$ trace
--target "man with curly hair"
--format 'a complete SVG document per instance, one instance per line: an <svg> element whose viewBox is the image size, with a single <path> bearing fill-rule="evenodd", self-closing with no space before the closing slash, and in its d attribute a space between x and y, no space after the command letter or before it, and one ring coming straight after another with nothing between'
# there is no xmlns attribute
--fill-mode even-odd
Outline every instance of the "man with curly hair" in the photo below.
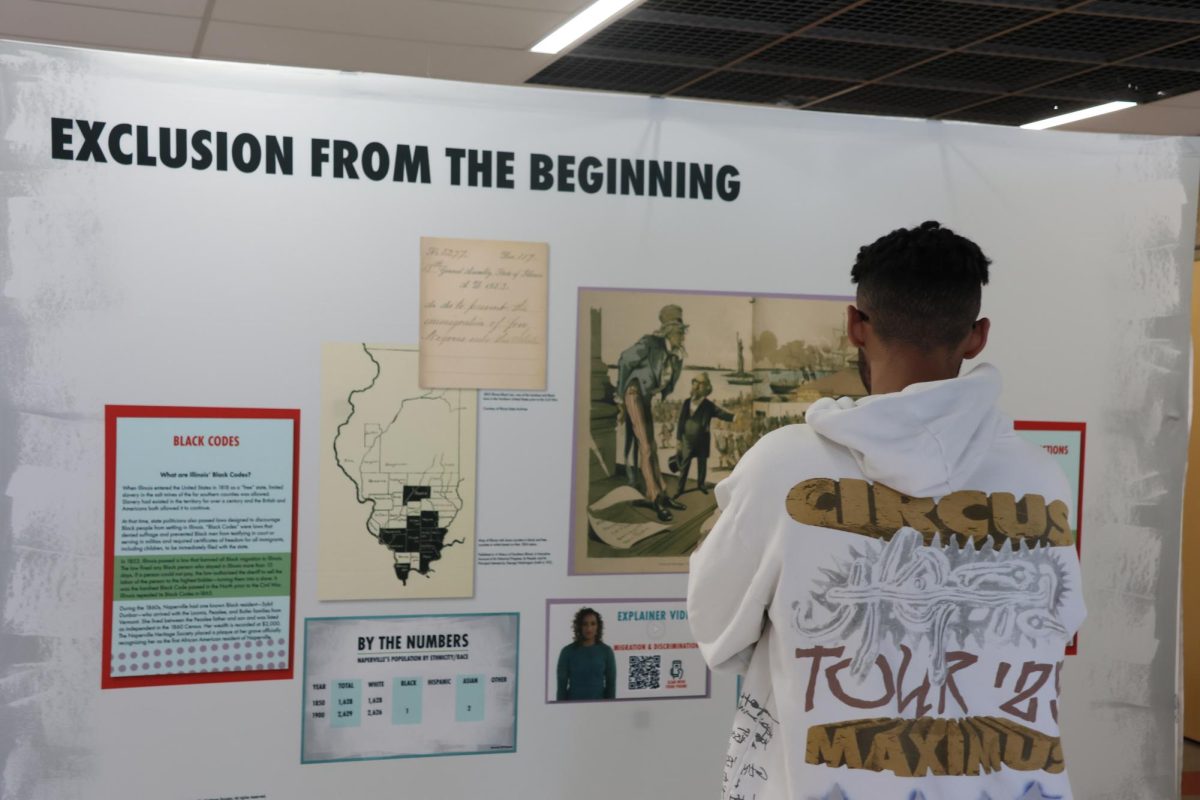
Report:
<svg viewBox="0 0 1200 800"><path fill-rule="evenodd" d="M998 370L986 364L960 375L962 364L985 349L991 324L979 313L990 262L975 243L933 222L891 233L860 249L850 274L858 295L847 311L847 336L856 347L867 398L820 399L807 410L805 424L785 426L762 437L715 490L721 516L689 562L688 614L693 633L708 664L745 673L725 769L723 797L765 800L1033 800L1071 797L1058 721L1064 650L1085 616L1067 480L1048 454L1020 438L996 406L1002 389Z"/></svg>

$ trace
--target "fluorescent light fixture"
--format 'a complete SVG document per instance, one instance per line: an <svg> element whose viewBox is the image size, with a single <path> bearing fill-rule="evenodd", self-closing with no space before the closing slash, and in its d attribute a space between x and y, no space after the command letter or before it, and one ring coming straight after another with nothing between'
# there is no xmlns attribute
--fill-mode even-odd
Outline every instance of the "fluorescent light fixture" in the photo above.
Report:
<svg viewBox="0 0 1200 800"><path fill-rule="evenodd" d="M1020 126L1022 129L1041 130L1062 125L1136 106L1137 103L1125 101L1116 101L1072 112L1033 122Z"/></svg>
<svg viewBox="0 0 1200 800"><path fill-rule="evenodd" d="M550 54L556 54L575 42L614 16L637 0L597 0L531 48L531 52Z"/></svg>

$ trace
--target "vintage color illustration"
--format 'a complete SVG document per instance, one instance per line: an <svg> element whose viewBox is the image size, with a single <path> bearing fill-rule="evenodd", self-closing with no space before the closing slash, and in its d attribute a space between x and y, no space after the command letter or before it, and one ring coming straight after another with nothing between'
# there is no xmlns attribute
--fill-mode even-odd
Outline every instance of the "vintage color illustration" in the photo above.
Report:
<svg viewBox="0 0 1200 800"><path fill-rule="evenodd" d="M803 422L806 409L819 398L866 395L858 374L855 350L848 344L844 330L845 299L582 288L579 296L571 573L685 572L687 559L717 507L711 488L733 469L744 452L766 433L784 425Z"/></svg>

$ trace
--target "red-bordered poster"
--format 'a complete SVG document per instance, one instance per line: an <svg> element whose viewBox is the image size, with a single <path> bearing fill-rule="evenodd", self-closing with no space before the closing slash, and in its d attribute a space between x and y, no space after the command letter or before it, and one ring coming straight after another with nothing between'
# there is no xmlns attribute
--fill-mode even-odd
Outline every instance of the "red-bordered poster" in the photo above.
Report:
<svg viewBox="0 0 1200 800"><path fill-rule="evenodd" d="M106 405L105 550L102 688L252 680L289 679L293 676L299 436L299 410Z"/></svg>
<svg viewBox="0 0 1200 800"><path fill-rule="evenodd" d="M1014 429L1026 440L1043 448L1053 457L1065 474L1074 496L1074 506L1071 524L1076 533L1076 550L1081 554L1085 451L1086 443L1086 422L1015 421ZM1067 648L1067 655L1076 655L1078 647L1078 634Z"/></svg>

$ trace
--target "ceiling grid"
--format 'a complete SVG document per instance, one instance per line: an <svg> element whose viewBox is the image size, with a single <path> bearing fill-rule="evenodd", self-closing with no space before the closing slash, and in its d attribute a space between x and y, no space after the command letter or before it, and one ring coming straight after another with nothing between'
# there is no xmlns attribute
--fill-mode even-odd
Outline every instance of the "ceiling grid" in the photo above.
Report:
<svg viewBox="0 0 1200 800"><path fill-rule="evenodd" d="M528 83L766 104L830 111L964 120L1017 125L1116 99L1147 103L1200 90L1200 2L1193 0L734 0L648 0L530 77Z"/></svg>

